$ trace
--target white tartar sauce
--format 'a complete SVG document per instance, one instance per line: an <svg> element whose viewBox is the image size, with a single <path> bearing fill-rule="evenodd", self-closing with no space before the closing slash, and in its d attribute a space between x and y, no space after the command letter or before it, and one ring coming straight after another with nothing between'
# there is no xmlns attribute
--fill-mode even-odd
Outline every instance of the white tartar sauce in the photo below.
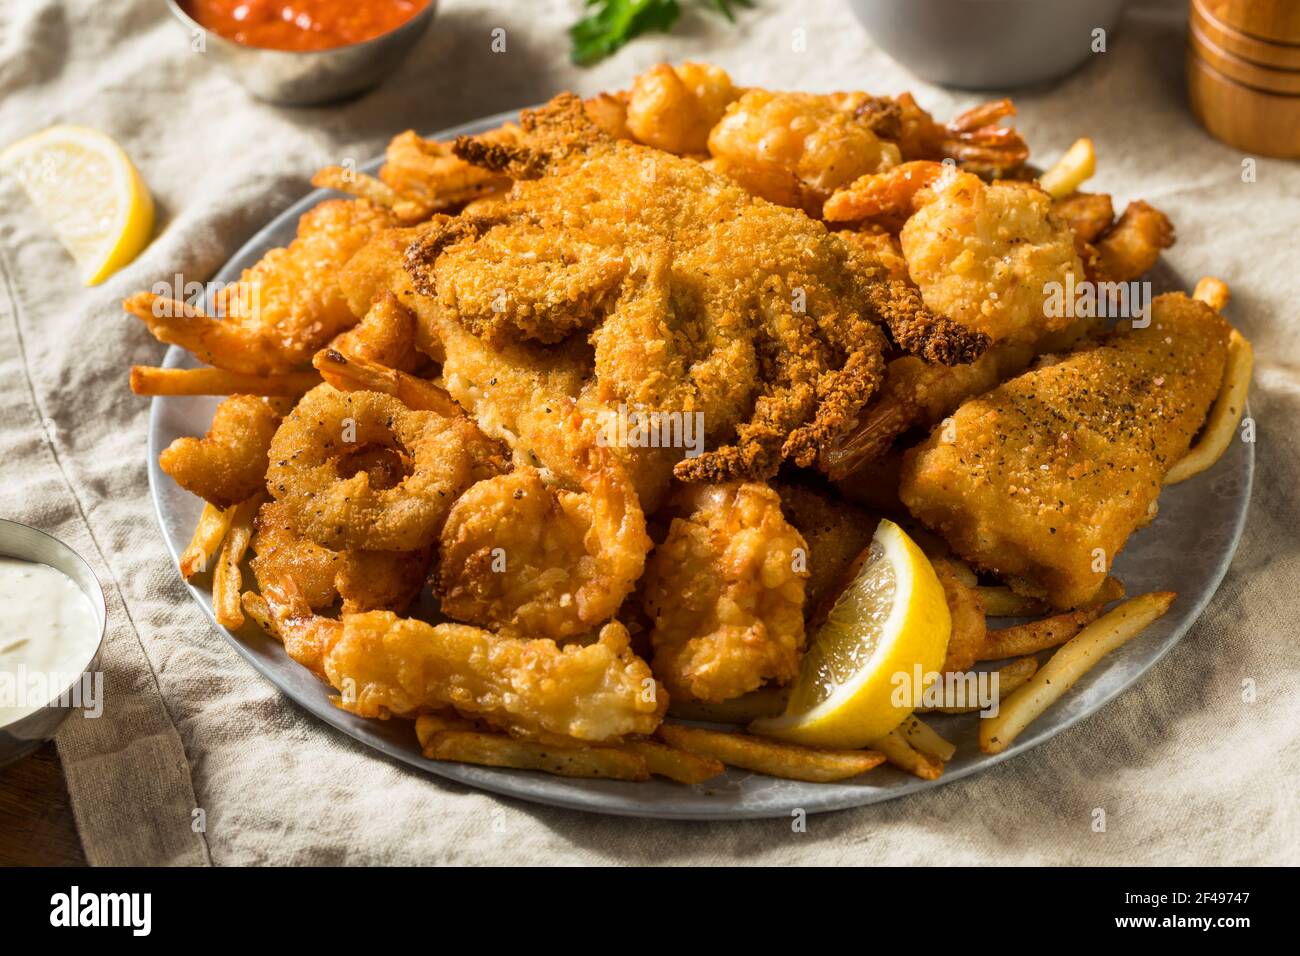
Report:
<svg viewBox="0 0 1300 956"><path fill-rule="evenodd" d="M0 727L40 709L80 676L93 656L99 641L99 625L93 604L76 582L59 570L43 564L0 555Z"/></svg>

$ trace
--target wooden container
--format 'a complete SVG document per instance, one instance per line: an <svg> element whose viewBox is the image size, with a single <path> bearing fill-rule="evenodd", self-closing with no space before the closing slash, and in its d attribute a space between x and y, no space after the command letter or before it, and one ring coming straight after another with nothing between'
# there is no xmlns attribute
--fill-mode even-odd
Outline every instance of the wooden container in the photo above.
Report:
<svg viewBox="0 0 1300 956"><path fill-rule="evenodd" d="M1188 91L1193 111L1205 129L1217 138L1248 153L1281 158L1300 158L1300 0L1191 0L1187 60Z"/></svg>
<svg viewBox="0 0 1300 956"><path fill-rule="evenodd" d="M1271 93L1249 87L1225 75L1206 63L1189 43L1187 58L1188 89L1193 110L1198 120L1210 134L1228 144L1250 154L1300 160L1300 95Z"/></svg>
<svg viewBox="0 0 1300 956"><path fill-rule="evenodd" d="M1192 22L1189 33L1189 45L1193 52L1206 64L1238 83L1264 92L1283 94L1300 94L1300 70L1288 70L1265 66L1228 52L1204 35L1196 24Z"/></svg>
<svg viewBox="0 0 1300 956"><path fill-rule="evenodd" d="M1260 39L1300 45L1300 3L1295 0L1204 0L1206 11L1226 26Z"/></svg>
<svg viewBox="0 0 1300 956"><path fill-rule="evenodd" d="M1227 53L1231 54L1261 66L1282 69L1300 70L1300 41L1292 44L1260 39L1227 25L1209 10L1208 5L1213 0L1191 0L1190 22L1192 31ZM1295 4L1300 9L1300 0Z"/></svg>

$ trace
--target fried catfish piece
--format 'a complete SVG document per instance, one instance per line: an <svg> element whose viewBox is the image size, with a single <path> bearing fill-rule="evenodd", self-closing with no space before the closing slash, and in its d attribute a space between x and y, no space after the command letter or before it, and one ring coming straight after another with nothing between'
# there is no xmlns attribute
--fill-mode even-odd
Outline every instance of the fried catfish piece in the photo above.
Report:
<svg viewBox="0 0 1300 956"><path fill-rule="evenodd" d="M1179 293L1156 298L1147 328L1117 330L1094 344L1018 377L967 403L904 458L900 498L916 517L945 537L956 552L974 564L1003 577L1016 592L1045 599L1061 609L1079 606L1093 598L1130 534L1152 518L1165 473L1186 453L1218 390L1226 362L1229 327L1214 310Z"/></svg>
<svg viewBox="0 0 1300 956"><path fill-rule="evenodd" d="M333 628L332 643L323 652L323 670L330 683L342 692L341 707L362 716L413 716L425 710L451 706L464 715L479 718L521 737L544 738L551 734L588 741L612 741L628 734L650 734L660 725L669 696L656 684L647 665L630 650L628 630L615 621L604 626L596 643L561 647L546 639L531 640L458 624L433 625L381 611L347 616Z"/></svg>

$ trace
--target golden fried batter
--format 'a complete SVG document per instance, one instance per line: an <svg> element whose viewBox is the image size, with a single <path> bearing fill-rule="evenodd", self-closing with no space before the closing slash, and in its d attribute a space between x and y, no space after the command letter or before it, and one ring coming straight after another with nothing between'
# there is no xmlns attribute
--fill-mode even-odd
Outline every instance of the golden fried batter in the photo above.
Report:
<svg viewBox="0 0 1300 956"><path fill-rule="evenodd" d="M567 329L550 315L582 327L600 324L594 364L602 398L627 403L626 390L604 384L611 378L625 382L654 382L661 410L696 411L722 388L726 400L705 411L709 439L724 446L678 464L677 475L688 480L717 480L738 475L769 476L784 456L808 465L827 438L843 430L879 383L885 339L881 322L904 347L945 363L969 361L984 347L985 337L928 313L913 290L890 276L861 246L849 245L800 212L766 203L692 161L602 136L575 97L562 97L523 120L551 161L542 177L518 183L503 200L476 204L473 218L450 238L445 229L420 237L407 255L416 290L433 295L468 329L549 341ZM651 329L637 303L647 295L657 303L659 330ZM553 269L554 281L536 282L534 261L575 266ZM483 307L504 290L504 307L488 318ZM611 278L624 269L611 307Z"/></svg>
<svg viewBox="0 0 1300 956"><path fill-rule="evenodd" d="M654 651L652 667L671 693L705 701L726 701L761 687L766 682L787 683L796 678L805 641L803 614L808 550L803 537L783 518L779 495L763 484L737 483L714 486L694 486L684 491L679 503L688 516L672 520L667 539L652 553L644 578L643 609L654 623L650 638Z"/></svg>
<svg viewBox="0 0 1300 956"><path fill-rule="evenodd" d="M1226 360L1229 327L1215 311L1178 293L1155 299L1148 328L1118 330L1096 345L1015 378L983 396L965 402L950 420L906 456L899 495L914 515L943 536L960 556L1002 577L1016 590L1066 609L1084 604L1095 594L1130 534L1150 519L1165 473L1185 454L1217 392Z"/></svg>
<svg viewBox="0 0 1300 956"><path fill-rule="evenodd" d="M281 420L279 414L261 397L237 394L224 400L218 406L208 433L204 438L184 437L176 439L159 457L160 468L183 487L221 509L245 500L263 490L268 464L268 450Z"/></svg>

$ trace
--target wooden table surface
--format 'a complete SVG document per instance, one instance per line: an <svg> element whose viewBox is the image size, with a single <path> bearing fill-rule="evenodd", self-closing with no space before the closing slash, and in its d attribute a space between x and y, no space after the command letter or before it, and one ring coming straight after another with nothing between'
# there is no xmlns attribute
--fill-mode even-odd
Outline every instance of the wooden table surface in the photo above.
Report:
<svg viewBox="0 0 1300 956"><path fill-rule="evenodd" d="M39 750L0 771L0 865L65 866L86 866L86 861L77 832L55 744L49 743Z"/></svg>

